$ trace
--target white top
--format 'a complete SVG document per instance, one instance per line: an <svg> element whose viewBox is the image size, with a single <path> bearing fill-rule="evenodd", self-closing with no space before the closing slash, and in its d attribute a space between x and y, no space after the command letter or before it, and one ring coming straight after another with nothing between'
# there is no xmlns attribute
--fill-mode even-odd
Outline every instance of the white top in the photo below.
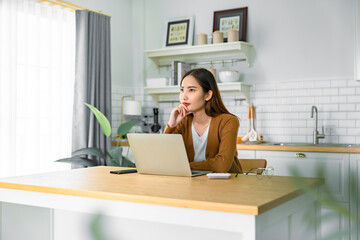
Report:
<svg viewBox="0 0 360 240"><path fill-rule="evenodd" d="M208 136L209 126L207 128L201 137L200 135L199 137L198 133L197 133L193 123L192 124L192 136L194 151L195 153L194 158L194 162L198 162L206 160L206 149Z"/></svg>

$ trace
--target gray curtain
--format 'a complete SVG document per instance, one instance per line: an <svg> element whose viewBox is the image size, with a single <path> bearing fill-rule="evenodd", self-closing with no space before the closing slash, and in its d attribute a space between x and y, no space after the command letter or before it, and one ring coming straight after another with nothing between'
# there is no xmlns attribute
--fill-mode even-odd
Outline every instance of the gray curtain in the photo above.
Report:
<svg viewBox="0 0 360 240"><path fill-rule="evenodd" d="M110 150L111 145L111 139L105 136L91 111L84 104L85 102L97 107L111 122L111 71L110 28L110 17L86 10L76 10L76 70L74 104L73 114L72 149L74 151L78 149L89 147L96 147L104 151ZM99 165L107 165L103 160L97 159Z"/></svg>

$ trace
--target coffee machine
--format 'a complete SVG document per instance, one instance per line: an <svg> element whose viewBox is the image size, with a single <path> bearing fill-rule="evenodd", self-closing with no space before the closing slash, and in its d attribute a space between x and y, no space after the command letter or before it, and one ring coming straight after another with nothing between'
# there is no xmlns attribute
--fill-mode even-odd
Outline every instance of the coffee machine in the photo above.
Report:
<svg viewBox="0 0 360 240"><path fill-rule="evenodd" d="M151 132L154 133L159 133L160 129L161 129L161 125L160 125L158 120L159 110L158 108L153 108L154 118L154 123L151 127Z"/></svg>

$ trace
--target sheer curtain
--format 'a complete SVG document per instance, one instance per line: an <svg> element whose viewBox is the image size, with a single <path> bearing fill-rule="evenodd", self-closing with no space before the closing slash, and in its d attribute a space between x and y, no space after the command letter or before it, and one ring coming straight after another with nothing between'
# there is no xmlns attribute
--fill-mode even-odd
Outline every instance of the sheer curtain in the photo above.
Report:
<svg viewBox="0 0 360 240"><path fill-rule="evenodd" d="M0 0L0 177L28 174L70 168L69 164L59 163L54 163L55 159L71 156L71 137L75 58L75 12L55 6L32 0Z"/></svg>

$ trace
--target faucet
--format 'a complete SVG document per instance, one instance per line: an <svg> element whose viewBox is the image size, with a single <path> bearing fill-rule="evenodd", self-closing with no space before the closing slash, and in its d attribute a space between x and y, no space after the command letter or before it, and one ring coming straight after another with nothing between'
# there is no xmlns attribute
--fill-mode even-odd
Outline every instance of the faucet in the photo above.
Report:
<svg viewBox="0 0 360 240"><path fill-rule="evenodd" d="M317 132L318 124L318 111L316 106L312 106L311 113L311 117L312 119L315 111L315 127L313 133L313 144L318 144L319 142L319 138L325 138L324 129L323 125L322 128L322 132L320 135L318 131Z"/></svg>

